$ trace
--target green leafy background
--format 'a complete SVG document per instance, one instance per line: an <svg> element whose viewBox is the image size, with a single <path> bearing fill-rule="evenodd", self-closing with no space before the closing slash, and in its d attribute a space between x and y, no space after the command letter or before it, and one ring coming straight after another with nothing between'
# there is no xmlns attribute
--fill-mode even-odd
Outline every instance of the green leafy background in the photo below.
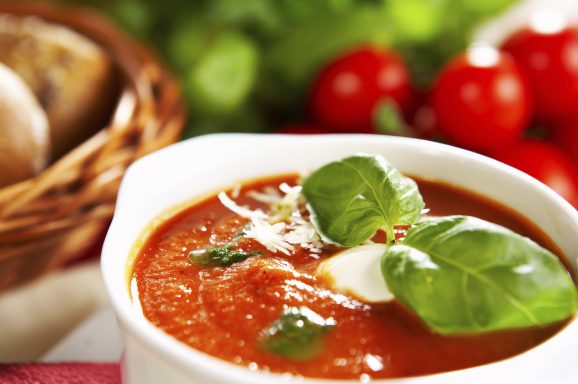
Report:
<svg viewBox="0 0 578 384"><path fill-rule="evenodd" d="M313 77L333 57L358 44L373 43L393 48L405 58L419 87L428 87L440 67L452 56L466 47L476 26L504 10L513 0L217 0L68 0L68 2L96 7L106 12L137 38L150 43L181 79L189 107L190 119L185 137L206 133L231 131L252 132L268 131L288 122L302 121L306 115L307 93Z"/></svg>

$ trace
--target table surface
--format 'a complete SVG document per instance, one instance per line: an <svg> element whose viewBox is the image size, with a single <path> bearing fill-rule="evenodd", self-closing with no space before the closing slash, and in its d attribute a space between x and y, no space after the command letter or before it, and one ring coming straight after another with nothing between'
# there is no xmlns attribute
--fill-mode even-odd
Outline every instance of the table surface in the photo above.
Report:
<svg viewBox="0 0 578 384"><path fill-rule="evenodd" d="M28 284L0 293L0 363L23 362L39 361L46 353L52 349L68 334L100 309L107 306L108 302L100 274L98 260L94 259L49 274Z"/></svg>

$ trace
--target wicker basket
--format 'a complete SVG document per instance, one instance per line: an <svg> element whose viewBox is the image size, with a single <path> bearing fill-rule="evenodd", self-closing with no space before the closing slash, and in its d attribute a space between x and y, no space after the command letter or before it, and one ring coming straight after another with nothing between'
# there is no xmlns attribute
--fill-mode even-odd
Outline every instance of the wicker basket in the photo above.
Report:
<svg viewBox="0 0 578 384"><path fill-rule="evenodd" d="M177 82L149 52L96 13L82 9L57 6L52 4L9 3L2 1L0 5L0 12L22 15L36 15L45 19L66 25L90 38L107 50L117 66L122 79L119 98L109 124L92 137L60 159L35 178L0 189L0 290L35 277L68 261L83 255L99 241L113 214L117 192L121 178L128 165L139 157L178 140L185 120L185 111Z"/></svg>

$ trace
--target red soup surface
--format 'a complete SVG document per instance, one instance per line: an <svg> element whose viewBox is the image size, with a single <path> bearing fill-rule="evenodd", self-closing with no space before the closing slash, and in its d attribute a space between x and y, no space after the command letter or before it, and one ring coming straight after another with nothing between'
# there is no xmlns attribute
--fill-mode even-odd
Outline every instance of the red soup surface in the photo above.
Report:
<svg viewBox="0 0 578 384"><path fill-rule="evenodd" d="M448 371L480 365L516 355L541 343L560 330L567 322L545 326L472 335L444 336L434 333L414 315L397 302L366 304L352 297L331 291L327 282L313 274L320 262L334 253L336 249L326 249L318 255L300 248L290 255L269 252L257 242L245 240L244 249L262 251L260 255L226 267L202 267L189 262L186 257L191 250L228 242L243 229L248 222L223 206L214 195L183 211L157 228L140 252L133 271L143 312L147 319L170 335L196 349L234 363L265 371L288 372L310 377L368 379L410 376ZM298 362L259 349L259 337L279 316L285 307L306 306L324 317L332 317L337 325L327 334L323 352L312 360ZM528 221L501 206L462 190L435 182L417 179L420 191L432 216L461 214L474 216L502 225L531 238L559 255L548 238ZM277 188L281 183L296 184L297 176L282 176L244 184L236 201L253 208L263 208L262 204L249 197L246 192L271 187Z"/></svg>

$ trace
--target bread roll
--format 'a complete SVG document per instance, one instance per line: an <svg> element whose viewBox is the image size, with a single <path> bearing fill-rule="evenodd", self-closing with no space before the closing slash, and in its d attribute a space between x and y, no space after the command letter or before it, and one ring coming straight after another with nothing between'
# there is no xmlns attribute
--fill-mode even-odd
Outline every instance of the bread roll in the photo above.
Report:
<svg viewBox="0 0 578 384"><path fill-rule="evenodd" d="M0 64L0 188L5 186L32 177L41 171L47 165L50 151L50 142L48 121L46 115L31 91L20 77L4 65Z"/></svg>
<svg viewBox="0 0 578 384"><path fill-rule="evenodd" d="M116 95L114 70L110 58L102 48L84 36L63 26L45 21L35 17L22 17L0 13L0 61L11 68L20 75L32 90L47 114L50 125L54 159L58 158L101 128L108 122Z"/></svg>

